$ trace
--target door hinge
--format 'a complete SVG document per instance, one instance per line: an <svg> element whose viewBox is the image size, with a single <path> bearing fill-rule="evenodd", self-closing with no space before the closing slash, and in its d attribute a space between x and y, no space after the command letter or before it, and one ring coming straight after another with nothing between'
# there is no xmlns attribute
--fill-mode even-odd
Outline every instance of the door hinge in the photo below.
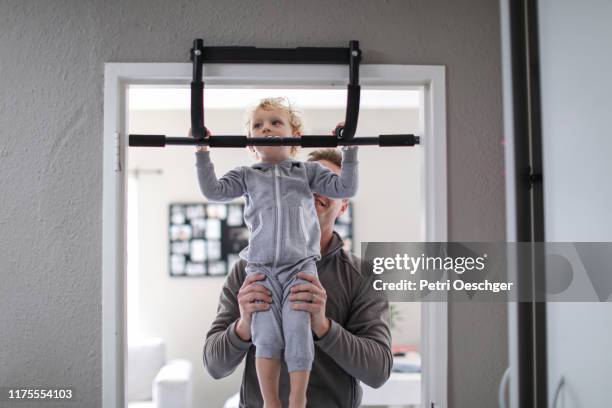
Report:
<svg viewBox="0 0 612 408"><path fill-rule="evenodd" d="M121 136L120 132L115 132L115 137L116 135L115 142L116 149L115 154L115 172L122 172L122 159L121 154L122 150L121 141Z"/></svg>
<svg viewBox="0 0 612 408"><path fill-rule="evenodd" d="M537 183L539 183L542 179L542 174L538 173L530 173L529 176L529 182L530 186L532 186Z"/></svg>
<svg viewBox="0 0 612 408"><path fill-rule="evenodd" d="M532 188L534 184L538 183L542 181L542 174L539 172L534 172L534 171L530 165L528 171L529 171L527 180L528 182L529 188Z"/></svg>

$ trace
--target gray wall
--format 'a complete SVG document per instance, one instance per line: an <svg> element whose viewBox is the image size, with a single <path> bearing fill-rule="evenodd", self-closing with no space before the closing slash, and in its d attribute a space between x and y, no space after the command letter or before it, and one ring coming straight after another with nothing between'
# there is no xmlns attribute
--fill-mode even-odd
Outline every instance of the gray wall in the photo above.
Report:
<svg viewBox="0 0 612 408"><path fill-rule="evenodd" d="M103 62L186 62L192 38L203 37L208 44L275 46L338 46L351 39L359 39L367 63L442 64L447 65L449 177L449 240L505 240L504 197L502 177L500 53L498 2L493 0L380 1L376 0L310 1L130 1L0 1L0 194L0 270L3 279L0 288L0 379L3 385L74 385L81 407L101 407L101 249ZM505 308L500 305L450 305L449 395L452 406L494 407L496 384L506 364Z"/></svg>

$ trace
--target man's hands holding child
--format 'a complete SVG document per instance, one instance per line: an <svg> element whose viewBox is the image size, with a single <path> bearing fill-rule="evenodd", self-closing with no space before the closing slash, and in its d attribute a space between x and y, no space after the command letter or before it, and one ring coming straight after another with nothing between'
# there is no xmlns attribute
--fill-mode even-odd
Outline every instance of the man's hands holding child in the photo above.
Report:
<svg viewBox="0 0 612 408"><path fill-rule="evenodd" d="M249 341L251 337L251 322L253 313L259 311L269 310L272 299L271 293L266 287L256 282L265 279L265 275L262 273L247 276L237 295L240 313L240 317L235 326L236 334L244 341Z"/></svg>
<svg viewBox="0 0 612 408"><path fill-rule="evenodd" d="M311 328L315 335L320 338L327 334L331 326L329 319L325 316L327 295L317 276L310 275L303 272L299 272L297 277L309 282L296 285L291 288L291 294L288 299L292 302L291 308L295 310L303 310L311 313ZM295 301L303 301L298 303Z"/></svg>
<svg viewBox="0 0 612 408"><path fill-rule="evenodd" d="M303 310L311 313L311 328L317 337L322 338L329 330L332 324L325 315L327 295L318 278L300 271L297 277L309 282L296 285L292 288L289 299L292 303L291 307L295 310ZM272 299L271 292L257 281L265 279L265 274L259 273L247 277L240 289L237 296L239 306L240 316L235 326L235 333L244 341L249 341L251 337L251 327L252 315L256 312L269 310Z"/></svg>

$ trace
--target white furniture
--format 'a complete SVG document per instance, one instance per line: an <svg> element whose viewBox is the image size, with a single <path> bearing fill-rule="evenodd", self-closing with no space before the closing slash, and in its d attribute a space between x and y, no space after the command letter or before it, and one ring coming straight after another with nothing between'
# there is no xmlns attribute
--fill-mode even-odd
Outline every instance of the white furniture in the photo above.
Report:
<svg viewBox="0 0 612 408"><path fill-rule="evenodd" d="M167 362L165 344L162 338L149 338L136 341L129 340L128 344L127 391L128 408L192 408L193 369L191 361L181 359L175 359Z"/></svg>
<svg viewBox="0 0 612 408"><path fill-rule="evenodd" d="M363 393L361 406L377 406L384 405L390 408L410 406L414 405L419 407L421 400L421 373L404 373L392 372L388 380L379 388L375 389L365 384L361 383Z"/></svg>
<svg viewBox="0 0 612 408"><path fill-rule="evenodd" d="M384 405L390 408L396 408L410 406L420 406L421 400L421 370L422 366L420 353L413 351L405 351L403 356L394 356L393 361L393 370L388 380L379 388L375 389L362 383L361 384L363 392L362 402L361 406Z"/></svg>
<svg viewBox="0 0 612 408"><path fill-rule="evenodd" d="M227 399L223 407L224 408L239 408L239 400L240 398L239 393L234 394L234 395Z"/></svg>

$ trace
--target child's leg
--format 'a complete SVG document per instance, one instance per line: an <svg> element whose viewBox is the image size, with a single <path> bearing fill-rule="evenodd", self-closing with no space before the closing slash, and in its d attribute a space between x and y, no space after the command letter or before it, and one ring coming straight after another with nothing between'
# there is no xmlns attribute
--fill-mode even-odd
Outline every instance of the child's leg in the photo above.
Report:
<svg viewBox="0 0 612 408"><path fill-rule="evenodd" d="M310 371L294 371L289 373L290 377L290 385L289 408L306 408L306 393L309 380Z"/></svg>
<svg viewBox="0 0 612 408"><path fill-rule="evenodd" d="M281 365L279 359L265 358L261 357L256 359L256 369L260 387L260 389L264 403L264 408L281 408L281 403L279 395L279 387L280 369Z"/></svg>
<svg viewBox="0 0 612 408"><path fill-rule="evenodd" d="M255 346L256 370L265 407L280 408L279 390L280 362L284 345L284 341L282 333L282 313L281 309L282 299L282 287L269 269L265 267L249 264L245 269L247 276L259 273L265 273L266 279L257 282L271 291L273 300L268 310L260 311L253 313L251 323L252 342Z"/></svg>
<svg viewBox="0 0 612 408"><path fill-rule="evenodd" d="M307 387L314 357L314 344L311 329L311 317L309 312L300 310L296 310L291 307L292 301L289 300L290 290L294 285L309 282L293 276L290 280L286 282L284 290L282 314L283 314L283 329L285 344L285 358L290 376L290 383L291 387L289 400L291 408L298 407L305 407ZM317 276L317 271L315 262L306 262L297 269L293 275L300 271Z"/></svg>

